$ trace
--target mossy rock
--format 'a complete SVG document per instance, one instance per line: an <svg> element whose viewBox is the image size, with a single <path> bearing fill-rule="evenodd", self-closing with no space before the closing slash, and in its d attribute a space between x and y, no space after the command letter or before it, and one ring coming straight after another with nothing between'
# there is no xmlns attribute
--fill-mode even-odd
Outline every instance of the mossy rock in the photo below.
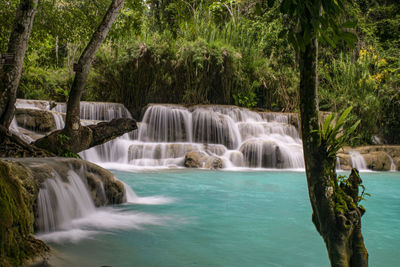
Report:
<svg viewBox="0 0 400 267"><path fill-rule="evenodd" d="M39 190L39 185L34 179L30 170L20 164L11 163L4 161L0 161L0 266L19 266L23 263L33 258L38 255L43 255L50 250L42 241L38 240L33 237L33 223L34 219L33 210L33 205Z"/></svg>

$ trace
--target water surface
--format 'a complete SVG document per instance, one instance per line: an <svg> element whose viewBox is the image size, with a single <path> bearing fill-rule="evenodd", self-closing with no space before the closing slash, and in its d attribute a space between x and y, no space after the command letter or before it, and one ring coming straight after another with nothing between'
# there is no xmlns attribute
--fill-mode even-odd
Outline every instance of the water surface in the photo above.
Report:
<svg viewBox="0 0 400 267"><path fill-rule="evenodd" d="M130 204L114 207L115 211L122 215L133 213L154 219L157 223L145 223L139 227L96 227L96 224L87 224L81 229L95 233L82 239L59 239L50 243L57 252L57 257L52 260L57 266L240 266L329 266L325 245L311 222L311 211L305 177L303 172L226 172L195 170L163 170L132 173L113 171L117 177L132 187L138 196L156 196L155 201L161 197L171 201L159 202L146 202L142 204ZM398 266L398 249L400 245L400 196L397 191L400 186L400 173L362 173L367 192L372 195L363 205L368 209L363 219L363 232L370 259L370 266Z"/></svg>

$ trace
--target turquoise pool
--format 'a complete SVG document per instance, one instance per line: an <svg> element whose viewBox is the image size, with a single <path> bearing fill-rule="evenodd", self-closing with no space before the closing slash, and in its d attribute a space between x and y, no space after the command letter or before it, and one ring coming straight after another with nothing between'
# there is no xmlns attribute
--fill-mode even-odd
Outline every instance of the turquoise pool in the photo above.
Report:
<svg viewBox="0 0 400 267"><path fill-rule="evenodd" d="M167 170L162 171L130 172L112 171L116 176L133 188L139 197L154 196L141 204L128 204L106 209L101 217L96 217L92 223L82 223L77 230L77 238L61 238L49 239L50 245L56 250L56 257L50 261L57 266L243 266L328 266L329 262L324 244L311 222L311 210L308 198L305 174L301 172L240 172L193 170ZM362 204L368 209L363 218L363 232L370 257L370 266L399 266L400 230L400 173L361 173L367 192L372 195ZM120 216L113 221L105 223L111 216L107 213ZM124 223L124 215L134 216L132 217ZM137 219L137 225L129 227ZM79 231L90 233L81 235Z"/></svg>

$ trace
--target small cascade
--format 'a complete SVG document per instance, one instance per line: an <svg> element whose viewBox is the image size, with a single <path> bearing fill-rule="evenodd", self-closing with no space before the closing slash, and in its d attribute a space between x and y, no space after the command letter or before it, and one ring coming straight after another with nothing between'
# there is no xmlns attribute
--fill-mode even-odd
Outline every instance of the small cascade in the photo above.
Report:
<svg viewBox="0 0 400 267"><path fill-rule="evenodd" d="M390 171L394 171L393 172L397 170L397 167L393 160L393 159L390 155L390 154L386 152L387 155L389 159L391 164L390 169Z"/></svg>
<svg viewBox="0 0 400 267"><path fill-rule="evenodd" d="M88 120L109 121L115 118L131 118L129 111L125 108L123 104L116 103L96 102L90 102L80 101L80 115L81 119ZM53 110L62 113L66 113L66 103L58 103Z"/></svg>
<svg viewBox="0 0 400 267"><path fill-rule="evenodd" d="M21 133L21 132L18 126L15 116L14 117L11 123L9 128L11 132L19 137L23 140L28 143L30 143L34 141L31 137L25 134Z"/></svg>
<svg viewBox="0 0 400 267"><path fill-rule="evenodd" d="M45 100L37 100L21 99L17 99L16 102L16 108L36 109L43 110L50 110L50 102Z"/></svg>
<svg viewBox="0 0 400 267"><path fill-rule="evenodd" d="M124 185L126 197L126 202L128 203L146 205L161 205L170 203L175 201L175 199L162 196L157 196L139 197L127 184L123 183Z"/></svg>
<svg viewBox="0 0 400 267"><path fill-rule="evenodd" d="M102 164L109 163L127 164L133 167L183 167L185 156L188 152L200 152L204 155L218 157L223 161L223 166L230 168L244 167L249 168L304 168L304 164L301 139L295 126L290 123L289 115L276 113L266 113L260 114L246 109L233 106L211 105L200 105L187 108L179 105L163 104L165 105L148 105L142 120L138 126L138 130L123 136L105 144L80 153L81 157L87 160Z"/></svg>
<svg viewBox="0 0 400 267"><path fill-rule="evenodd" d="M70 169L64 182L58 173L54 172L54 179L48 179L43 183L38 196L38 216L37 223L40 232L50 232L62 229L67 229L71 227L72 220L89 214L95 212L95 206L86 186L82 181L79 175Z"/></svg>
<svg viewBox="0 0 400 267"><path fill-rule="evenodd" d="M340 158L338 157L337 156L336 163L336 170L341 170Z"/></svg>
<svg viewBox="0 0 400 267"><path fill-rule="evenodd" d="M65 124L64 119L61 113L57 112L52 112L52 114L54 118L56 126L56 129L59 130L64 128Z"/></svg>
<svg viewBox="0 0 400 267"><path fill-rule="evenodd" d="M352 167L357 169L360 170L368 170L367 165L364 159L361 154L357 151L353 150L354 151L350 151L349 153L351 160Z"/></svg>
<svg viewBox="0 0 400 267"><path fill-rule="evenodd" d="M96 199L97 205L104 205L108 202L97 203L99 195L106 200L106 192L102 181L98 181L100 184L94 196L94 192L88 189L88 170L83 167L77 169L71 165L67 165L67 169L63 168L58 169L58 165L54 165L48 169L51 165L47 165L44 171L47 175L40 188L37 201L37 209L35 219L35 223L37 230L36 234L40 239L59 243L72 242L76 242L80 240L96 234L98 229L142 229L146 225L162 225L167 218L136 211L129 207L96 207L93 200ZM173 202L175 199L162 196L151 196L143 197L137 196L133 189L123 183L124 187L126 203L130 203L138 205L161 205ZM33 165L37 166L38 161Z"/></svg>
<svg viewBox="0 0 400 267"><path fill-rule="evenodd" d="M192 141L191 130L191 123L192 117L189 111L179 106L172 105L164 106L158 105L156 106L150 106L147 110L143 118L141 126L138 133L140 141L157 142L169 142L176 141L174 142Z"/></svg>

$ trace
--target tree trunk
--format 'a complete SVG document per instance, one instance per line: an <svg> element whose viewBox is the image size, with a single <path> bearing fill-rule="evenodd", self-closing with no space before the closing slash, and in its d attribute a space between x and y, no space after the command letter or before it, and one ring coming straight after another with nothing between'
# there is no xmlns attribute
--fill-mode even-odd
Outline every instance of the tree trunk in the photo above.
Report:
<svg viewBox="0 0 400 267"><path fill-rule="evenodd" d="M0 125L0 157L13 157L17 158L28 157L51 157L55 156L55 154L37 147L33 145L27 143L14 134L10 133L10 131L4 127Z"/></svg>
<svg viewBox="0 0 400 267"><path fill-rule="evenodd" d="M21 0L17 10L16 17L9 41L7 54L12 58L8 59L12 62L4 62L6 63L0 70L0 125L8 129L14 114L17 88L18 88L26 50L33 24L35 13L36 13L38 0Z"/></svg>
<svg viewBox="0 0 400 267"><path fill-rule="evenodd" d="M102 21L97 29L93 34L92 38L80 57L76 69L76 73L70 92L67 105L67 111L65 129L66 132L77 131L80 127L80 101L88 76L93 59L98 49L105 39L125 0L113 0L108 9Z"/></svg>
<svg viewBox="0 0 400 267"><path fill-rule="evenodd" d="M78 131L74 131L70 132L70 135L65 135L64 129L52 132L51 134L37 140L33 143L36 147L44 149L53 153L59 156L72 156L72 153L78 153L82 151L109 141L126 133L137 129L137 125L135 119L125 118L121 118L115 119L109 122L101 122L95 125L81 126Z"/></svg>
<svg viewBox="0 0 400 267"><path fill-rule="evenodd" d="M358 207L358 186L361 181L353 188L346 191L337 184L336 169L336 159L328 156L326 147L320 141L318 111L318 94L317 96L318 82L317 66L318 60L318 44L315 34L310 43L306 45L304 51L299 51L300 83L300 105L301 127L305 163L309 194L313 212L312 219L318 231L324 239L328 252L330 261L332 266L368 266L368 254L364 245L363 238L361 232L361 217L364 211L362 208ZM344 208L339 204L346 203ZM356 190L356 197L353 196ZM303 37L303 32L299 34Z"/></svg>

